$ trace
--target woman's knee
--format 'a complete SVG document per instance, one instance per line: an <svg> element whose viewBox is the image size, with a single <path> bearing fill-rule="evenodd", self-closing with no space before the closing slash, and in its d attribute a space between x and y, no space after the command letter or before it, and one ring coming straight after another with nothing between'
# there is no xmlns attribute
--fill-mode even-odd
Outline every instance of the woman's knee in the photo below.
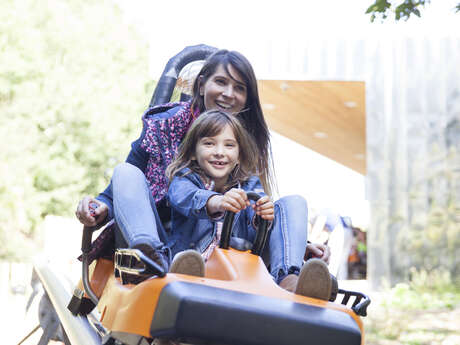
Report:
<svg viewBox="0 0 460 345"><path fill-rule="evenodd" d="M114 168L113 179L122 179L120 180L130 179L138 177L144 177L144 175L140 169L133 165L129 163L124 162L119 164Z"/></svg>
<svg viewBox="0 0 460 345"><path fill-rule="evenodd" d="M148 198L150 194L148 188L146 181L145 176L141 170L135 166L131 164L127 163L121 163L115 167L113 176L112 177L114 199L117 198L117 199L122 198L125 200L136 200L140 198L144 195Z"/></svg>
<svg viewBox="0 0 460 345"><path fill-rule="evenodd" d="M286 208L290 210L303 211L307 212L308 208L306 199L300 195L288 195L290 196L285 196L276 201L275 200L275 205L277 205L282 208Z"/></svg>
<svg viewBox="0 0 460 345"><path fill-rule="evenodd" d="M275 221L281 228L281 230L289 231L290 237L299 239L303 241L304 236L306 241L306 234L308 222L308 211L306 199L299 195L291 195L282 198L275 202Z"/></svg>

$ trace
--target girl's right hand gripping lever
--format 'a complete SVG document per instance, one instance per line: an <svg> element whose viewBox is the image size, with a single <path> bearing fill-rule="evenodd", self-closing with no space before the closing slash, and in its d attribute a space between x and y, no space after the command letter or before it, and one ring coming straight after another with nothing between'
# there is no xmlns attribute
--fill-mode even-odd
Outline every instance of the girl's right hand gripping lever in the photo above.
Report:
<svg viewBox="0 0 460 345"><path fill-rule="evenodd" d="M257 224L259 224L257 233L256 238L252 247L251 253L260 256L265 246L268 237L269 229L269 222L257 215ZM235 213L227 211L225 215L223 224L221 240L220 244L220 248L227 249L229 248L231 233L232 226ZM247 198L256 202L260 197L257 193L253 192L247 192Z"/></svg>
<svg viewBox="0 0 460 345"><path fill-rule="evenodd" d="M266 244L268 238L269 232L269 227L270 223L266 220L259 216L257 222L259 224L258 229L254 243L251 252L253 254L261 256ZM255 201L256 203L261 197L257 193L253 192L247 192L248 199Z"/></svg>

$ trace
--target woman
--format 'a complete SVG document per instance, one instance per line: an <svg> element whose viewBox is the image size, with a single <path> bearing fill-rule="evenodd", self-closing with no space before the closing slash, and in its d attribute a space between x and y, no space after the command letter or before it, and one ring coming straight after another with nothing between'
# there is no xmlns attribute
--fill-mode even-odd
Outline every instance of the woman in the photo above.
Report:
<svg viewBox="0 0 460 345"><path fill-rule="evenodd" d="M260 103L255 75L249 61L238 52L223 50L219 50L208 58L193 84L193 97L191 102L170 104L151 108L143 116L143 129L139 138L132 143L132 148L125 163L121 164L115 168L111 182L104 192L95 198L85 196L79 203L76 214L81 223L87 226L99 226L114 218L118 229L115 233L116 247L138 248L167 271L169 266L170 256L167 233L163 225L169 223L170 211L165 200L167 189L166 168L172 161L185 134L193 121L205 110L218 109L238 116L246 129L252 136L257 146L258 156L257 167L264 190L270 196L273 189L273 179L269 131L264 118ZM279 236L281 241L285 243L284 250L280 255L286 258L276 277L277 282L281 283L285 280L290 283L285 286L295 285L305 252L307 221L307 208L305 200L298 196L283 197L275 203L275 219L283 224L281 232L271 236ZM329 257L329 249L321 245L309 245L307 249L315 256L327 261ZM92 215L88 206L95 202L98 206Z"/></svg>

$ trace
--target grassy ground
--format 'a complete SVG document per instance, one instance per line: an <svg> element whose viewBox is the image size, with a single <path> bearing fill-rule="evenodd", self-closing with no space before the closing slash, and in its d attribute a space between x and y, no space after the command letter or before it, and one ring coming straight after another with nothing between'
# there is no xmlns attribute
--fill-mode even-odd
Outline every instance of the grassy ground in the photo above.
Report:
<svg viewBox="0 0 460 345"><path fill-rule="evenodd" d="M372 304L368 311L369 316L363 319L366 333L366 344L377 345L394 345L398 344L417 345L433 344L448 345L455 345L460 344L460 287L452 281L449 276L437 273L429 275L420 272L412 282L405 284L400 284L393 288L374 295Z"/></svg>
<svg viewBox="0 0 460 345"><path fill-rule="evenodd" d="M417 345L432 344L453 345L460 344L460 307L452 309L408 310L379 308L364 322L366 331L366 344L379 345L389 345L404 344Z"/></svg>

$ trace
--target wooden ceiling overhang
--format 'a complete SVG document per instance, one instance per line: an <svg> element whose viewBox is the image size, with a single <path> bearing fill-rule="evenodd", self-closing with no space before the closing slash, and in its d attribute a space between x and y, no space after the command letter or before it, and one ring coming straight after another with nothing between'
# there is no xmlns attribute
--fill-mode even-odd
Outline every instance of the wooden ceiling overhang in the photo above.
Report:
<svg viewBox="0 0 460 345"><path fill-rule="evenodd" d="M366 175L366 144L365 99L365 83L360 81L302 81L260 80L258 84L262 107L268 124L271 129L361 174Z"/></svg>

